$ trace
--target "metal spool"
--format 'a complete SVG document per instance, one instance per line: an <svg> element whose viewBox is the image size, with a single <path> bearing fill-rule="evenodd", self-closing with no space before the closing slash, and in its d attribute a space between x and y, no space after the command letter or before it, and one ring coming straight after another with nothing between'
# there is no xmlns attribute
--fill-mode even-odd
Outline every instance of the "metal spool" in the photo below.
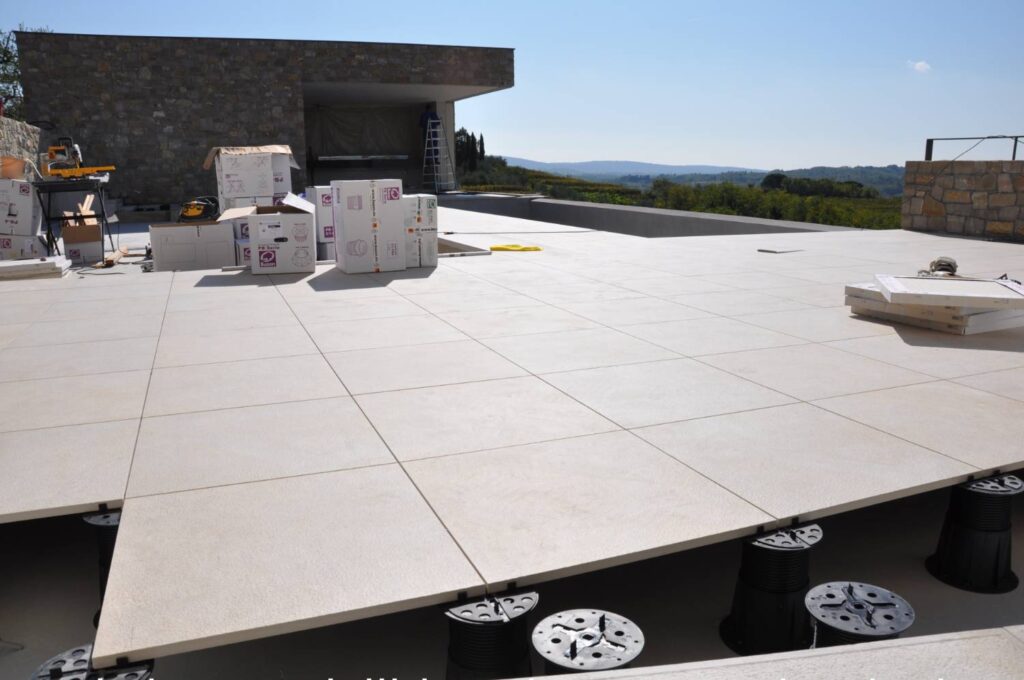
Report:
<svg viewBox="0 0 1024 680"><path fill-rule="evenodd" d="M527 616L536 606L539 596L535 591L513 595L494 597L488 596L481 600L462 603L447 610L445 614L449 621L449 659L463 669L478 671L499 671L509 669L529 655Z"/></svg>
<svg viewBox="0 0 1024 680"><path fill-rule="evenodd" d="M534 627L532 639L534 648L545 663L545 669L549 673L600 671L625 667L639 656L644 646L644 638L641 630L636 624L616 614L602 610L584 609L575 609L554 614L544 619Z"/></svg>
<svg viewBox="0 0 1024 680"><path fill-rule="evenodd" d="M1011 562L1012 532L1011 523L1013 498L1024 492L1024 481L1014 475L1001 475L958 485L952 488L949 506L935 553L927 559L926 565L930 573L940 580L955 587L974 592L993 593L1009 592L1018 586L1018 577L1013 573Z"/></svg>
<svg viewBox="0 0 1024 680"><path fill-rule="evenodd" d="M810 551L824 537L819 525L814 524L765 534L743 541L741 564L730 612L719 628L721 638L729 648L740 654L760 654L804 648L810 645L811 630L804 606L804 598L809 582Z"/></svg>
<svg viewBox="0 0 1024 680"><path fill-rule="evenodd" d="M809 591L805 599L806 608L814 623L815 637L814 647L823 647L896 638L913 624L916 613L907 601L887 589L869 584L854 582L830 582L816 586Z"/></svg>
<svg viewBox="0 0 1024 680"><path fill-rule="evenodd" d="M30 676L30 680L150 680L153 669L153 662L141 662L105 669L94 669L91 664L92 643L72 648L47 660Z"/></svg>

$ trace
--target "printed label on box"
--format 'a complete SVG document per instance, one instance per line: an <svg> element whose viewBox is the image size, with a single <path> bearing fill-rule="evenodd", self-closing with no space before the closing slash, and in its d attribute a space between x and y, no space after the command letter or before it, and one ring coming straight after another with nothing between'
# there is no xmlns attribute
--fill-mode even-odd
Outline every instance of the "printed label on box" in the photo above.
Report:
<svg viewBox="0 0 1024 680"><path fill-rule="evenodd" d="M332 195L330 192L326 192L321 195L321 205L325 207L332 206Z"/></svg>
<svg viewBox="0 0 1024 680"><path fill-rule="evenodd" d="M334 227L329 225L324 227L324 234L326 238L334 239L335 235Z"/></svg>
<svg viewBox="0 0 1024 680"><path fill-rule="evenodd" d="M347 198L347 210L362 210L363 208L362 195L354 195Z"/></svg>
<svg viewBox="0 0 1024 680"><path fill-rule="evenodd" d="M13 240L9 238L0 238L0 249L13 249Z"/></svg>
<svg viewBox="0 0 1024 680"><path fill-rule="evenodd" d="M27 184L19 184L19 193L22 195L30 195L31 191L31 185Z"/></svg>
<svg viewBox="0 0 1024 680"><path fill-rule="evenodd" d="M396 201L401 200L402 197L401 188L394 186L388 186L379 188L380 197L381 201L385 203L392 201Z"/></svg>
<svg viewBox="0 0 1024 680"><path fill-rule="evenodd" d="M276 250L261 248L259 250L259 264L261 268L277 267L277 255Z"/></svg>

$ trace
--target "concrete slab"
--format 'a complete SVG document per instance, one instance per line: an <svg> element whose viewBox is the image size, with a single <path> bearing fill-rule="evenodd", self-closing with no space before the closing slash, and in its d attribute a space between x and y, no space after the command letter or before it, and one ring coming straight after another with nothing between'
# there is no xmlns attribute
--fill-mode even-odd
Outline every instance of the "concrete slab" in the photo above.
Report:
<svg viewBox="0 0 1024 680"><path fill-rule="evenodd" d="M93 654L94 666L110 666L120 657L137 660L286 633L450 600L460 591L479 593L483 582L397 464L131 499L126 501Z"/></svg>

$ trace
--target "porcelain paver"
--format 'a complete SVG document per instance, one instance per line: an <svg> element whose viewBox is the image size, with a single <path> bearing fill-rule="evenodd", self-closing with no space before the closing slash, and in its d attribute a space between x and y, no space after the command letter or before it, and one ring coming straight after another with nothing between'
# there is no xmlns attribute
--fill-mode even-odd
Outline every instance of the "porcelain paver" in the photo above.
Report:
<svg viewBox="0 0 1024 680"><path fill-rule="evenodd" d="M479 592L483 583L400 468L391 465L130 499L125 504L93 654L94 665L105 668L121 657L137 660L323 626L448 601L460 591Z"/></svg>
<svg viewBox="0 0 1024 680"><path fill-rule="evenodd" d="M406 463L408 472L489 584L499 584L531 574L534 580L663 554L708 541L710 536L734 535L774 519L627 432L616 432Z"/></svg>
<svg viewBox="0 0 1024 680"><path fill-rule="evenodd" d="M355 398L399 460L406 460L556 439L619 429L614 425L533 376L364 395Z"/></svg>
<svg viewBox="0 0 1024 680"><path fill-rule="evenodd" d="M675 358L675 353L611 329L581 330L486 339L481 342L535 374L617 365Z"/></svg>
<svg viewBox="0 0 1024 680"><path fill-rule="evenodd" d="M635 431L642 437L762 509L780 518L795 516L810 517L880 502L912 490L921 491L962 480L978 469L806 404L796 404L644 428Z"/></svg>
<svg viewBox="0 0 1024 680"><path fill-rule="evenodd" d="M389 463L395 461L350 397L340 397L149 418L142 420L127 496L139 496Z"/></svg>

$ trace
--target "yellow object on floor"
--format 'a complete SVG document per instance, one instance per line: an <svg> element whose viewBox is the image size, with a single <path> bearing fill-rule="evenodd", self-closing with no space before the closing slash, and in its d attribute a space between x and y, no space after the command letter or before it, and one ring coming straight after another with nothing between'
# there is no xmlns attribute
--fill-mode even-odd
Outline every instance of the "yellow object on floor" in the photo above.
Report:
<svg viewBox="0 0 1024 680"><path fill-rule="evenodd" d="M542 248L538 246L525 246L517 244L503 244L501 245L494 245L490 247L490 251L495 251L524 252L542 251Z"/></svg>

